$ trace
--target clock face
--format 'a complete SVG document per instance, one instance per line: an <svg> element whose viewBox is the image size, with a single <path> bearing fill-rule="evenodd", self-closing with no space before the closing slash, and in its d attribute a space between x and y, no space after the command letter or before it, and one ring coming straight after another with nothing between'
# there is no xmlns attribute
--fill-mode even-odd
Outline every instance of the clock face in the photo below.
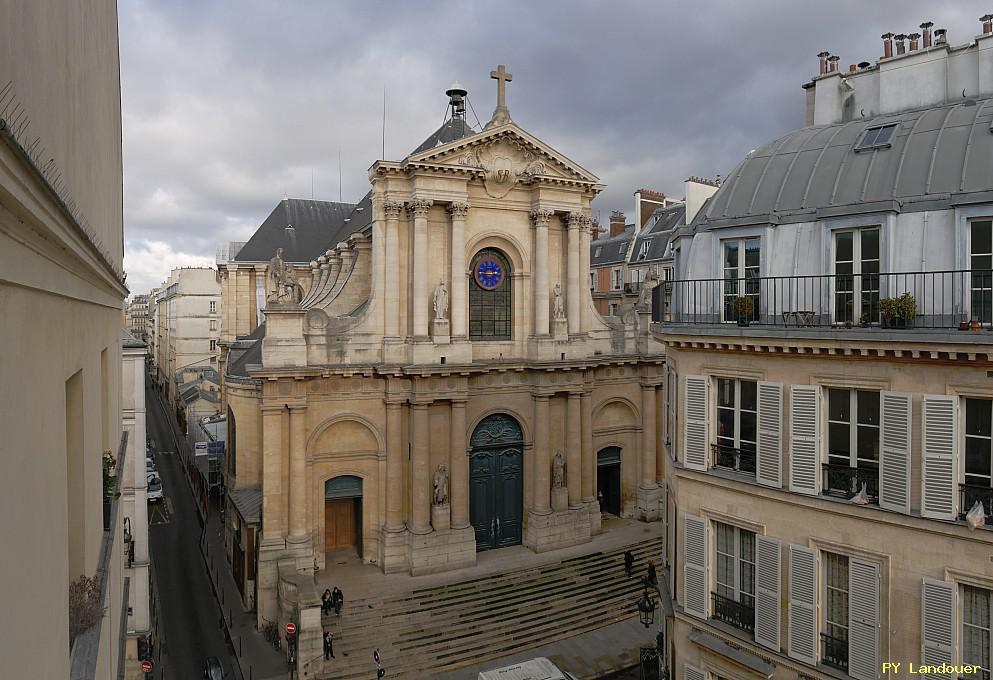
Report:
<svg viewBox="0 0 993 680"><path fill-rule="evenodd" d="M504 276L504 270L502 264L495 260L483 258L479 261L474 269L474 277L477 284L482 288L488 290L492 290L498 287L502 283Z"/></svg>

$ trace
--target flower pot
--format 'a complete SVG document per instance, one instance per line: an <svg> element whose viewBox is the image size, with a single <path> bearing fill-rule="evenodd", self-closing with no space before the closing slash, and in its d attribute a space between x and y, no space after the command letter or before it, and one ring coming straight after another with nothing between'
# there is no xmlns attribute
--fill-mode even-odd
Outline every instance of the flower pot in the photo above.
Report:
<svg viewBox="0 0 993 680"><path fill-rule="evenodd" d="M739 317L737 320L737 325L740 327L748 327L749 325L749 319L746 317Z"/></svg>
<svg viewBox="0 0 993 680"><path fill-rule="evenodd" d="M972 320L970 326L970 327L973 332L977 332L980 330L981 326L980 322L977 320Z"/></svg>
<svg viewBox="0 0 993 680"><path fill-rule="evenodd" d="M968 331L970 328L970 322L968 321L961 321L959 325L959 330L962 331Z"/></svg>

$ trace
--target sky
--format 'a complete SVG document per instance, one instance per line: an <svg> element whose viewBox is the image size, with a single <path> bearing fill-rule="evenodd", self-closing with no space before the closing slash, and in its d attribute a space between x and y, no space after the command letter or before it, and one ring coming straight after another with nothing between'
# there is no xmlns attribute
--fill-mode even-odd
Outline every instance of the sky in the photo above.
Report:
<svg viewBox="0 0 993 680"><path fill-rule="evenodd" d="M883 32L913 33L925 19L947 29L951 45L968 42L978 33L989 2L932 3L921 0L823 3L786 1L680 2L617 0L407 0L403 1L119 0L124 160L125 265L132 294L143 293L163 281L174 266L213 266L218 243L247 240L282 197L357 202L369 189L368 168L382 157L385 89L385 158L401 160L442 124L448 100L443 92L456 80L464 85L475 113L484 125L495 107L496 85L488 73L501 62L514 77L507 87L507 103L514 122L598 176L607 188L592 204L604 222L613 209L633 214L633 192L644 186L681 199L686 176L726 176L749 151L803 125L804 95L800 86L818 73L818 51L840 55L840 67L880 58Z"/></svg>

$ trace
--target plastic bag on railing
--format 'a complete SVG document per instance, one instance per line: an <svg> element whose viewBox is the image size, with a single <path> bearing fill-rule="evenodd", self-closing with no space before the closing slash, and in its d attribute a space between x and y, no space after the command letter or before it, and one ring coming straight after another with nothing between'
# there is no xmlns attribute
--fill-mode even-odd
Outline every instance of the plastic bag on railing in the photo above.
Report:
<svg viewBox="0 0 993 680"><path fill-rule="evenodd" d="M983 504L981 501L977 500L966 515L966 522L970 529L982 528L986 523L986 516Z"/></svg>
<svg viewBox="0 0 993 680"><path fill-rule="evenodd" d="M863 483L859 491L851 500L852 503L859 505L866 505L870 503L867 493L867 488L865 483Z"/></svg>

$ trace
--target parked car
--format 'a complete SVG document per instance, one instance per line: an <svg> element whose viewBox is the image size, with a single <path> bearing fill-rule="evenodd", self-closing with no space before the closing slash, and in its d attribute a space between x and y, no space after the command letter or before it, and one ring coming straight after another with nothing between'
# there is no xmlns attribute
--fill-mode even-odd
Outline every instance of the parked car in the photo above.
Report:
<svg viewBox="0 0 993 680"><path fill-rule="evenodd" d="M225 680L225 675L221 663L217 657L207 657L204 663L203 680Z"/></svg>
<svg viewBox="0 0 993 680"><path fill-rule="evenodd" d="M163 488L161 480L157 474L149 474L146 479L147 483L146 497L148 503L163 502Z"/></svg>

